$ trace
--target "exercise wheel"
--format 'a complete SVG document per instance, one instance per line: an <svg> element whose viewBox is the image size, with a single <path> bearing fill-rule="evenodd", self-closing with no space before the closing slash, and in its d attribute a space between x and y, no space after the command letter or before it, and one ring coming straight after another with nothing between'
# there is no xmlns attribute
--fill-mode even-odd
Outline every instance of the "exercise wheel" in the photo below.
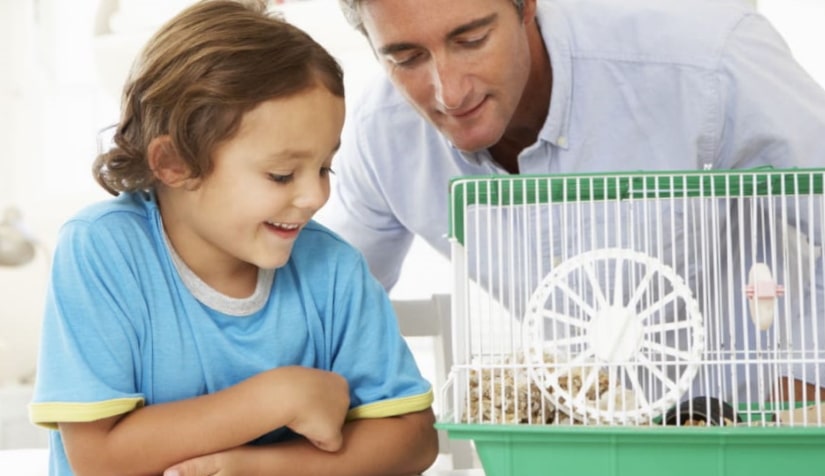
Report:
<svg viewBox="0 0 825 476"><path fill-rule="evenodd" d="M637 251L617 248L606 248L581 253L562 262L545 277L529 301L522 329L533 380L548 399L578 420L608 423L640 423L662 414L678 402L689 389L701 363L705 340L702 315L691 291L673 268L655 258Z"/></svg>

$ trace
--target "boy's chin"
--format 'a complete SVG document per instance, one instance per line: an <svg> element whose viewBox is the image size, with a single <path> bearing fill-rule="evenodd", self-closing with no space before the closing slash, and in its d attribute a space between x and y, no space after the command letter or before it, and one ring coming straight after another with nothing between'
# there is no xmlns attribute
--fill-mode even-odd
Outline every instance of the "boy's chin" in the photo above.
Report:
<svg viewBox="0 0 825 476"><path fill-rule="evenodd" d="M271 257L267 259L256 260L253 264L262 269L275 269L283 267L289 260L290 252L283 255L276 257Z"/></svg>

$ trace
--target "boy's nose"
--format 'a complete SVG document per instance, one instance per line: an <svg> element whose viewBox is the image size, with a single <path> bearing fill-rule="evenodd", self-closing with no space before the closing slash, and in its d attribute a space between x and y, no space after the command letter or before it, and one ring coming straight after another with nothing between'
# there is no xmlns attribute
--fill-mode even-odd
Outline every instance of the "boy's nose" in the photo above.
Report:
<svg viewBox="0 0 825 476"><path fill-rule="evenodd" d="M328 181L318 178L304 181L297 192L295 198L294 203L297 207L317 211L325 204L329 197L329 185Z"/></svg>

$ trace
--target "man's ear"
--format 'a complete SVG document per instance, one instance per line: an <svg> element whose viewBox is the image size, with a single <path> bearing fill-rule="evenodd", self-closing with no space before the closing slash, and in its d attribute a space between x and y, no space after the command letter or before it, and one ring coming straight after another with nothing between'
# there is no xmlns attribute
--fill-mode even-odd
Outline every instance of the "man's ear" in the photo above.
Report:
<svg viewBox="0 0 825 476"><path fill-rule="evenodd" d="M148 160L149 166L157 180L169 187L189 186L188 181L190 181L191 172L187 164L179 156L169 135L163 135L153 139L148 146Z"/></svg>

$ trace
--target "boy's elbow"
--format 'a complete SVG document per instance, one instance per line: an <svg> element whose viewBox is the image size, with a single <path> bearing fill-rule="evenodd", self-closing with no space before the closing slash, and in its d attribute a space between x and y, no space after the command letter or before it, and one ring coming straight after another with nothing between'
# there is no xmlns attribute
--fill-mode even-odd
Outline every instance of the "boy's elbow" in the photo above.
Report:
<svg viewBox="0 0 825 476"><path fill-rule="evenodd" d="M72 471L75 476L108 476L114 474L125 474L120 472L112 466L108 466L100 461L95 461L76 458L70 458Z"/></svg>
<svg viewBox="0 0 825 476"><path fill-rule="evenodd" d="M414 430L417 437L415 440L418 444L415 452L414 468L416 474L421 473L430 468L437 458L439 449L438 433L435 427L435 417L431 408L409 415L414 422Z"/></svg>
<svg viewBox="0 0 825 476"><path fill-rule="evenodd" d="M147 473L141 473L133 472L127 473L122 470L124 469L113 462L106 462L104 457L90 458L70 458L72 471L75 476L110 476L114 474L122 475L129 474L149 474Z"/></svg>

